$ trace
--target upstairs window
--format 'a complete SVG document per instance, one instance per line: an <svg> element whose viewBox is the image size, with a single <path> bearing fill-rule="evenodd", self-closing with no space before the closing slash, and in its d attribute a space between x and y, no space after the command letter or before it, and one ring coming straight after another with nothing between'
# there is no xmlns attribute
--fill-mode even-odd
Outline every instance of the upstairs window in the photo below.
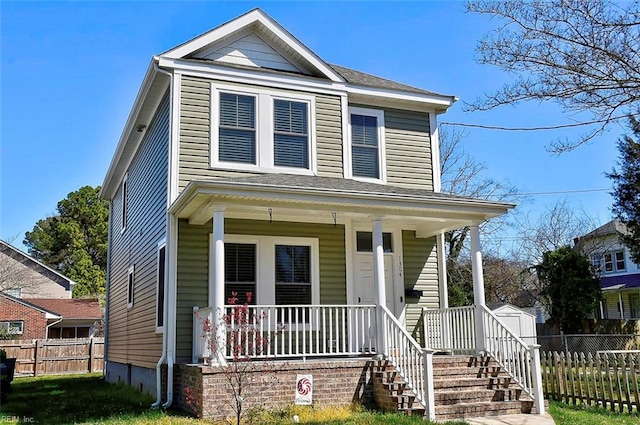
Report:
<svg viewBox="0 0 640 425"><path fill-rule="evenodd" d="M605 253L603 258L604 260L604 272L607 273L621 272L626 270L626 266L625 262L624 251L617 251L615 252Z"/></svg>
<svg viewBox="0 0 640 425"><path fill-rule="evenodd" d="M212 103L214 112L211 117L211 166L217 169L222 169L264 173L284 173L308 175L316 175L317 169L315 131L315 97L307 95L280 90L261 88L243 88L227 85L212 84Z"/></svg>
<svg viewBox="0 0 640 425"><path fill-rule="evenodd" d="M222 92L220 95L219 138L218 136L219 149L218 151L219 161L252 164L256 164L256 114L255 97Z"/></svg>
<svg viewBox="0 0 640 425"><path fill-rule="evenodd" d="M308 109L306 103L275 99L274 102L274 165L280 167L309 168L309 148L308 125Z"/></svg>
<svg viewBox="0 0 640 425"><path fill-rule="evenodd" d="M122 225L121 227L123 233L127 226L127 220L128 198L128 172L124 177L122 183L122 200L121 219Z"/></svg>
<svg viewBox="0 0 640 425"><path fill-rule="evenodd" d="M350 163L351 177L355 179L382 182L386 181L384 146L384 114L382 110L367 109L361 108L350 108L349 119L349 143Z"/></svg>

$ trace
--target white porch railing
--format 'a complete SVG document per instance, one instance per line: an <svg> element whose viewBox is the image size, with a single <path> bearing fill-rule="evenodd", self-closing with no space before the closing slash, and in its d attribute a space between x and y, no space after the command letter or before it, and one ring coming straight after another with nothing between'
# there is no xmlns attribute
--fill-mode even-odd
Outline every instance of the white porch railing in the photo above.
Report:
<svg viewBox="0 0 640 425"><path fill-rule="evenodd" d="M423 328L425 344L426 347L436 351L442 351L463 354L476 353L476 342L475 319L474 314L475 310L475 306L466 306L443 309L423 309Z"/></svg>
<svg viewBox="0 0 640 425"><path fill-rule="evenodd" d="M435 412L433 374L433 365L432 361L433 351L428 349L423 349L407 331L394 315L383 305L383 317L387 351L386 356L388 361L394 366L396 371L404 380L407 386L414 392L417 401L421 403L425 409L425 416L431 420L435 420Z"/></svg>
<svg viewBox="0 0 640 425"><path fill-rule="evenodd" d="M540 369L539 345L533 345L529 346L509 329L492 311L485 306L481 306L483 312L485 339L485 350L528 395L533 398L539 413L541 412L538 402L543 401L541 376Z"/></svg>
<svg viewBox="0 0 640 425"><path fill-rule="evenodd" d="M227 340L224 354L227 359L251 357L258 358L324 357L375 354L376 340L375 328L376 320L376 307L372 305L262 305L245 307L227 305L225 309L225 318L218 316L214 326L225 326L227 331ZM205 358L211 355L202 344L206 344L202 319L194 324L194 341L200 341L198 345L194 344L194 357ZM198 311L209 311L209 307Z"/></svg>
<svg viewBox="0 0 640 425"><path fill-rule="evenodd" d="M540 367L539 345L528 345L508 328L493 312L484 305L480 307L482 312L484 341L483 348L479 351L476 337L475 306L460 307L444 309L423 309L423 322L424 338L426 347L436 351L446 351L458 354L476 353L482 351L491 356L520 387L533 399L538 413L544 413L544 400L542 390Z"/></svg>

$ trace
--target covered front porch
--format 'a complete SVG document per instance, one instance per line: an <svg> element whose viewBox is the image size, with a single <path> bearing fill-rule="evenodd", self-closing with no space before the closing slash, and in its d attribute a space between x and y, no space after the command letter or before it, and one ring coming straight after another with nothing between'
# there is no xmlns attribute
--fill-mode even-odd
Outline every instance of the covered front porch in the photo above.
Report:
<svg viewBox="0 0 640 425"><path fill-rule="evenodd" d="M169 211L185 230L174 235L179 245L190 226L209 226L208 274L206 303L192 303L191 363L212 362L217 365L240 359L302 360L372 358L388 362L401 377L430 418L435 419L432 358L435 353L483 353L494 357L530 396L536 400L537 352L535 347L528 347L507 329L485 306L479 225L487 219L505 213L510 205L444 195L434 192L318 177L288 179L276 175L209 182L191 182ZM471 231L475 307L448 309L444 257L443 232L468 225ZM245 290L254 294L249 300L242 298ZM541 397L537 397L536 406L542 413Z"/></svg>

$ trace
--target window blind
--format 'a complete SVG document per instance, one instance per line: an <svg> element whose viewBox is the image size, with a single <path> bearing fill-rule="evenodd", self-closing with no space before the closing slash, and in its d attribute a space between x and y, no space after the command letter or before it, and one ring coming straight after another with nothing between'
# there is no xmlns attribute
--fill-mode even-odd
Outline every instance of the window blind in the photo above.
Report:
<svg viewBox="0 0 640 425"><path fill-rule="evenodd" d="M276 99L274 102L274 165L284 167L309 168L309 149L308 126L308 110L307 103Z"/></svg>
<svg viewBox="0 0 640 425"><path fill-rule="evenodd" d="M256 164L255 97L228 93L220 93L219 151L218 157L220 161Z"/></svg>
<svg viewBox="0 0 640 425"><path fill-rule="evenodd" d="M352 154L352 172L354 176L362 177L377 178L380 176L379 169L378 129L377 117L354 114L351 114L351 132Z"/></svg>

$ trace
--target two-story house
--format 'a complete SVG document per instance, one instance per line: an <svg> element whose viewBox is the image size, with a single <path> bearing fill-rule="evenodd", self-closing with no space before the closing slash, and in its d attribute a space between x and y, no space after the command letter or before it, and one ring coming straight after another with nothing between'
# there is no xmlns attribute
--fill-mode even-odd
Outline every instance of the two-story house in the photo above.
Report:
<svg viewBox="0 0 640 425"><path fill-rule="evenodd" d="M634 262L627 247L620 240L619 235L627 232L626 226L618 220L613 220L585 235L576 240L577 246L588 255L594 268L599 272L603 299L600 303L600 317L606 319L640 319L640 265Z"/></svg>
<svg viewBox="0 0 640 425"><path fill-rule="evenodd" d="M206 416L227 394L210 390L221 384L216 367L203 365L203 336L198 317L218 318L235 307L227 305L234 292L243 304L249 292L252 311L267 314L271 322L258 324L273 340L266 353L254 353L256 358L287 359L289 367L280 369L280 384L265 392L265 405L293 403L296 374L314 375L314 404L347 404L358 398L373 355L386 359L404 377L428 416L436 416L431 371L430 355L436 350L491 353L485 330L485 312L478 224L508 211L510 204L441 194L437 118L457 100L454 96L439 94L327 63L261 10L256 9L152 58L103 184L102 196L110 202L106 342L107 380L122 381L158 395L156 405L176 402L186 408L184 390L190 381ZM476 306L458 313L448 311L443 233L464 226L471 226ZM467 333L453 342L453 332L441 334L454 322ZM225 350L214 361L220 368L234 356ZM425 340L422 348L412 336L421 334ZM425 320L424 308L431 308L431 319Z"/></svg>

